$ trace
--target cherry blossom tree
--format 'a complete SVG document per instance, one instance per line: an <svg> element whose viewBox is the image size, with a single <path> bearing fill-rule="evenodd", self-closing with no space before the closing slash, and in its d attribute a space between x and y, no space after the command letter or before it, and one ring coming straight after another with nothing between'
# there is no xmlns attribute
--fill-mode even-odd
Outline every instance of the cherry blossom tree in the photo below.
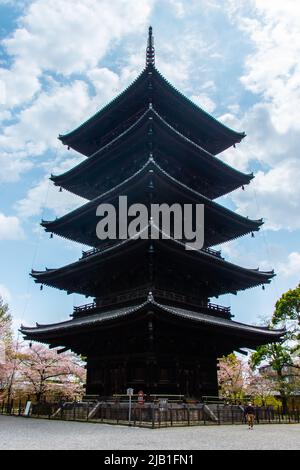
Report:
<svg viewBox="0 0 300 470"><path fill-rule="evenodd" d="M18 383L22 385L23 391L25 390L28 395L33 395L38 402L44 400L50 396L55 398L62 397L70 399L80 398L83 394L83 387L86 372L82 361L74 354L69 352L60 354L55 350L49 350L46 346L39 344L23 347L19 358Z"/></svg>
<svg viewBox="0 0 300 470"><path fill-rule="evenodd" d="M9 310L8 304L6 304L0 296L0 345L2 354L0 357L1 362L4 362L3 358L4 356L3 351L5 351L4 347L12 341L12 331L11 327L12 319Z"/></svg>
<svg viewBox="0 0 300 470"><path fill-rule="evenodd" d="M11 379L13 375L13 364L9 361L4 362L6 363L0 363L0 399L7 398L7 393L10 387Z"/></svg>
<svg viewBox="0 0 300 470"><path fill-rule="evenodd" d="M56 350L51 350L46 346L39 344L35 344L30 347L27 343L13 340L12 329L12 318L9 311L8 305L4 303L0 296L0 398L9 401L13 398L18 398L26 396L34 396L37 401L43 400L49 397L57 398L62 397L70 399L83 396L83 387L86 373L83 362L79 357L72 353L68 353L58 354Z"/></svg>
<svg viewBox="0 0 300 470"><path fill-rule="evenodd" d="M262 372L253 371L249 366L247 373L247 394L255 398L262 406L266 405L270 398L274 399L272 394L274 390L273 383L269 376Z"/></svg>
<svg viewBox="0 0 300 470"><path fill-rule="evenodd" d="M10 314L8 305L7 305L0 296L0 396L3 397L6 391L9 387L13 373L13 364L11 360L11 356L13 347L12 334L12 326L11 328L12 319Z"/></svg>
<svg viewBox="0 0 300 470"><path fill-rule="evenodd" d="M245 394L247 389L246 374L248 369L247 365L234 354L229 355L219 359L219 366L218 377L221 394L223 397L228 398L235 401L242 398Z"/></svg>

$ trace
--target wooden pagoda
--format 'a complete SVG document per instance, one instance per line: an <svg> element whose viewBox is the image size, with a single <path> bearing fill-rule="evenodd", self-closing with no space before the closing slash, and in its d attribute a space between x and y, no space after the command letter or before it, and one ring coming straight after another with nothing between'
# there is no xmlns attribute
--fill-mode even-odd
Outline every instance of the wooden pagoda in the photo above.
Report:
<svg viewBox="0 0 300 470"><path fill-rule="evenodd" d="M35 282L67 291L94 297L94 303L75 308L70 320L60 323L20 328L25 338L76 352L87 358L87 395L109 396L115 393L125 393L127 387L153 394L182 394L195 397L218 394L217 375L217 359L241 348L255 349L259 345L280 340L282 332L232 321L231 309L210 303L210 298L270 283L274 273L240 267L225 260L212 246L259 230L263 220L251 220L221 206L215 199L249 183L254 175L241 173L223 162L215 155L241 141L246 134L231 130L197 106L175 89L156 69L152 31L150 27L146 57L146 67L138 77L124 92L75 130L59 137L63 144L87 157L83 162L63 174L51 177L54 184L87 199L83 206L53 221L41 221L46 231L92 247L78 261L60 268L31 272ZM187 251L180 240L99 240L96 235L96 207L102 202L116 204L120 195L127 195L129 204L137 202L149 205L153 202L205 204L205 246L200 250Z"/></svg>

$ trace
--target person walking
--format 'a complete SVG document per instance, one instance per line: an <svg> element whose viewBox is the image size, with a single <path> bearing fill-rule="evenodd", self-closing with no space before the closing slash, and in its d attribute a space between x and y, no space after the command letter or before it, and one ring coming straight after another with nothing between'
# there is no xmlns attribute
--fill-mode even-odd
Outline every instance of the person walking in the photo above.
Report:
<svg viewBox="0 0 300 470"><path fill-rule="evenodd" d="M247 406L246 406L244 410L247 424L248 424L249 430L253 430L255 415L255 409L250 401Z"/></svg>

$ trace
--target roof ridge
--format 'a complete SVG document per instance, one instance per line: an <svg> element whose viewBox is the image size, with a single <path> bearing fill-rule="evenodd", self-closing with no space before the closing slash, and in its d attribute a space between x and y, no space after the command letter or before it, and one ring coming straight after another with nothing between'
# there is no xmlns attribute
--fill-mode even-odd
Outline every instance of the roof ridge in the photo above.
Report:
<svg viewBox="0 0 300 470"><path fill-rule="evenodd" d="M59 221L63 223L64 218L71 218L70 220L78 214L87 212L90 207L96 206L99 202L110 194L112 194L117 190L128 184L128 182L135 180L137 176L141 174L152 164L164 175L171 181L185 190L202 199L209 206L215 207L218 210L224 211L226 213L231 217L235 218L244 224L248 221L254 224L262 224L262 219L254 220L241 215L225 207L192 188L191 188L171 175L157 163L152 153L150 153L150 156L141 168L120 183L101 194L98 197L86 202L86 203L61 217L52 221L47 222L43 220L41 224L44 228L46 224L49 225ZM256 229L253 226L249 231L250 232Z"/></svg>
<svg viewBox="0 0 300 470"><path fill-rule="evenodd" d="M85 316L86 317L75 318L63 322L43 325L36 323L36 327L27 327L22 324L20 330L24 335L29 334L34 332L39 333L44 333L40 330L55 330L68 327L70 325L75 327L84 323L88 324L99 323L103 321L126 316L139 311L148 305L152 305L165 312L175 315L206 323L222 326L226 328L245 330L250 330L254 333L262 334L266 333L270 336L282 336L286 330L282 329L275 330L267 327L261 327L234 321L230 319L213 316L198 311L194 311L158 302L155 300L151 291L149 291L147 300L137 305L123 307L112 310L108 310Z"/></svg>
<svg viewBox="0 0 300 470"><path fill-rule="evenodd" d="M79 126L71 131L65 134L59 134L59 140L64 141L62 140L67 139L72 136L71 135L77 131L79 131L82 127L86 125L93 119L100 114L105 110L108 109L132 87L135 85L138 80L142 78L142 76L146 74L147 70L146 66L134 80L134 81L129 84L125 89L118 94L111 100L107 103L93 115L85 121Z"/></svg>
<svg viewBox="0 0 300 470"><path fill-rule="evenodd" d="M113 251L117 251L121 246L127 245L131 242L137 240L141 234L147 230L152 226L162 235L166 236L165 240L167 239L174 244L185 248L187 246L181 240L177 240L161 231L161 229L151 222L135 235L102 250L96 250L87 257L84 257L74 262L62 267L40 272L32 271L32 276L34 277L56 271L60 271L67 267L77 266L88 261L89 261L95 257L100 257ZM270 276L274 277L275 276L274 272L253 271L253 269L244 267L233 263L222 258L216 256L203 249L198 250L192 248L192 251L205 258L214 260L218 264L223 267L229 269L233 267L238 270L245 273L249 272L256 273L259 277ZM152 239L143 239L144 242L148 241L161 242L161 239L150 240ZM268 279L260 284L269 283L271 279Z"/></svg>
<svg viewBox="0 0 300 470"><path fill-rule="evenodd" d="M213 315L209 315L204 313L192 311L179 307L167 305L153 300L153 304L159 307L169 311L176 314L176 311L185 311L189 313L192 313L196 315L202 316L204 320L206 319L210 320L212 319L216 320L216 323L222 323L229 326L232 325L237 327L242 326L256 330L264 332L265 331L272 332L276 333L285 331L285 329L281 329L275 330L268 327L259 327L259 326L242 323L237 321L221 317L214 317Z"/></svg>
<svg viewBox="0 0 300 470"><path fill-rule="evenodd" d="M106 191L98 196L98 197L86 202L86 203L70 212L59 218L49 222L49 223L53 223L63 219L71 215L81 211L84 207L96 205L99 200L102 199L117 189L118 189L132 180L138 175L142 173L147 167L151 161L152 161L150 156L145 164L138 170L132 175L127 178L115 186ZM42 225L47 221L42 221Z"/></svg>
<svg viewBox="0 0 300 470"><path fill-rule="evenodd" d="M73 168L59 175L51 175L50 179L54 181L61 178L66 176L74 171L74 169L84 166L96 163L98 155L106 150L112 145L129 133L149 114L153 113L164 125L177 135L183 140L193 147L200 151L199 158L203 157L202 152L206 155L217 165L221 167L223 166L229 170L234 174L244 177L253 178L253 173L245 173L238 170L222 160L215 155L210 152L194 141L190 139L172 126L167 120L162 117L152 104L136 121L123 132L116 137L105 145L101 147L91 155L83 161Z"/></svg>
<svg viewBox="0 0 300 470"><path fill-rule="evenodd" d="M190 139L186 136L176 129L169 123L156 111L155 107L152 107L154 114L168 127L175 133L181 137L182 139L186 141L191 145L197 148L206 154L212 159L215 160L215 163L223 165L229 169L232 170L233 173L237 173L243 176L247 176L249 177L254 174L253 173L249 173L249 174L242 172L233 167L216 156L204 148L196 142Z"/></svg>
<svg viewBox="0 0 300 470"><path fill-rule="evenodd" d="M216 118L202 108L185 95L172 84L169 80L165 78L159 70L155 67L153 67L154 70L161 79L165 82L182 98L189 104L191 105L197 110L202 112L210 118L221 126L228 131L241 137L241 141L246 135L245 132L242 132L236 131L230 128L224 124Z"/></svg>

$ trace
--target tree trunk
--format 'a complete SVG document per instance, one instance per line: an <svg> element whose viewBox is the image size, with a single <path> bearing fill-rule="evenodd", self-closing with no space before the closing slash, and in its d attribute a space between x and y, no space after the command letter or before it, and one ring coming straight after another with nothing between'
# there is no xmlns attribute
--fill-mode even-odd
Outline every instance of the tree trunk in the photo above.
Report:
<svg viewBox="0 0 300 470"><path fill-rule="evenodd" d="M280 387L279 389L281 402L282 404L282 412L284 416L286 414L288 410L287 401L287 396L285 390L284 383L284 379L282 374L282 370L278 370L277 373L279 381Z"/></svg>

